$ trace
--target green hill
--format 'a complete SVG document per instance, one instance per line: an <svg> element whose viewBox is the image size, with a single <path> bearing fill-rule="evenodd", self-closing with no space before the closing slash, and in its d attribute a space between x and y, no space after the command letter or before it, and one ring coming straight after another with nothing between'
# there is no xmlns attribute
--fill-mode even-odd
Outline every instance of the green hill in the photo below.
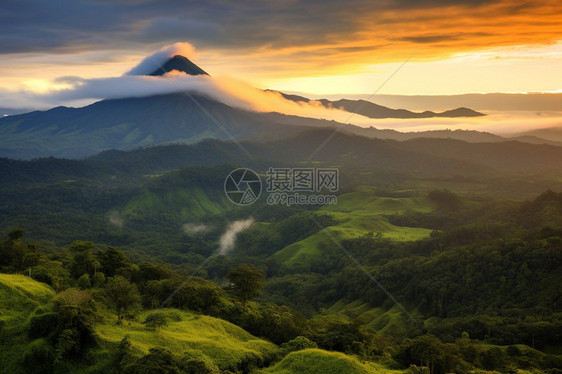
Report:
<svg viewBox="0 0 562 374"><path fill-rule="evenodd" d="M27 276L14 274L0 274L0 321L10 322L11 323L24 320L32 313L35 308L49 301L56 293L46 284L35 281Z"/></svg>
<svg viewBox="0 0 562 374"><path fill-rule="evenodd" d="M108 370L120 341L127 335L135 356L140 357L147 354L151 348L165 348L179 358L185 356L206 357L222 370L236 370L244 365L261 364L272 361L279 352L279 347L270 342L255 337L241 328L224 320L177 309L160 310L167 316L168 325L154 329L149 328L141 322L153 311L143 311L135 320L117 326L113 315L106 315L94 328L97 344L87 353L96 361L82 368L82 363L68 361L64 366L73 372L99 372ZM0 373L21 373L23 356L38 347L46 347L46 340L42 338L34 340L27 336L31 317L50 312L52 306L48 303L56 293L48 286L23 275L0 274L0 360L4 365Z"/></svg>
<svg viewBox="0 0 562 374"><path fill-rule="evenodd" d="M21 369L20 363L22 355L29 343L27 335L27 330L30 318L35 315L44 313L48 309L47 304L56 293L50 287L42 283L36 281L26 276L14 274L0 274L0 362L3 364L0 368L0 373L21 373Z"/></svg>
<svg viewBox="0 0 562 374"><path fill-rule="evenodd" d="M407 330L408 318L400 308L395 305L391 308L387 310L381 307L375 307L361 300L356 300L348 304L341 300L326 310L328 313L337 315L337 316L351 319L356 318L362 321L367 326L377 331L388 332L398 335L407 335Z"/></svg>
<svg viewBox="0 0 562 374"><path fill-rule="evenodd" d="M262 371L262 373L283 374L343 374L363 374L402 373L403 371L388 370L379 365L373 363L365 364L361 363L354 357L337 352L330 352L319 349L307 349L291 353L273 367Z"/></svg>
<svg viewBox="0 0 562 374"><path fill-rule="evenodd" d="M338 203L334 205L329 205L320 209L320 213L332 216L338 225L330 226L325 229L332 237L339 241L361 237L370 232L379 234L386 238L399 241L413 241L429 237L431 230L417 227L402 227L391 224L383 215L395 215L413 212L421 212L426 213L432 211L435 206L426 198L415 198L409 197L397 198L376 196L374 190L369 188L361 188L357 191L338 196ZM274 254L272 258L293 269L299 269L329 252L339 251L328 235L324 232L320 231L300 241L293 243Z"/></svg>
<svg viewBox="0 0 562 374"><path fill-rule="evenodd" d="M168 316L170 322L167 326L151 330L141 323L151 311L143 312L139 317L137 322L133 321L124 325L116 326L113 320L96 326L95 331L101 342L100 356L109 355L121 340L128 335L133 348L141 354L147 354L151 348L160 347L166 348L180 357L187 353L207 356L222 370L233 370L247 362L269 362L280 349L274 344L255 337L239 327L223 320L190 312L173 309L166 309L162 311Z"/></svg>

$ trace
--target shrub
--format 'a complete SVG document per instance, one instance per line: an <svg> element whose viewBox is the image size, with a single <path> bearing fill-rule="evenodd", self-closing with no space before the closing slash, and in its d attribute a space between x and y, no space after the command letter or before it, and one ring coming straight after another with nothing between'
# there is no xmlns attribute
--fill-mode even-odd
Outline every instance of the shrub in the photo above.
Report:
<svg viewBox="0 0 562 374"><path fill-rule="evenodd" d="M135 362L126 366L122 372L126 374L179 374L180 371L177 365L177 361L171 352L164 348L151 348L148 354L144 356Z"/></svg>
<svg viewBox="0 0 562 374"><path fill-rule="evenodd" d="M202 355L197 355L199 356L191 357L187 356L182 359L180 365L183 370L186 374L219 374L220 372L219 368L206 356Z"/></svg>
<svg viewBox="0 0 562 374"><path fill-rule="evenodd" d="M146 317L143 323L144 324L148 327L154 329L158 328L159 327L166 326L168 323L167 318L164 313L158 311L150 314Z"/></svg>
<svg viewBox="0 0 562 374"><path fill-rule="evenodd" d="M291 352L305 349L310 348L317 348L317 344L305 337L301 336L297 336L296 338L286 343L282 344L282 348L283 348L288 351L286 352Z"/></svg>

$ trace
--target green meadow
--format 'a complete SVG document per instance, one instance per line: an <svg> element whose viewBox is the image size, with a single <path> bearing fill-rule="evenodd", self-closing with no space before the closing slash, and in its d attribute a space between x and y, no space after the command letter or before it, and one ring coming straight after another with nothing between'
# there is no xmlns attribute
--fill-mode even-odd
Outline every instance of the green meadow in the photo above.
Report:
<svg viewBox="0 0 562 374"><path fill-rule="evenodd" d="M305 267L312 261L328 253L339 250L333 242L332 238L340 242L344 240L359 238L369 233L377 234L392 240L405 242L419 240L429 237L431 230L417 227L402 227L391 224L385 216L390 215L398 215L415 212L428 213L434 209L434 204L426 197L386 197L376 196L374 189L363 187L356 191L340 195L336 204L323 207L317 213L331 216L338 224L324 228L326 232L320 231L304 239L289 245L273 255L272 258L293 269L299 269Z"/></svg>

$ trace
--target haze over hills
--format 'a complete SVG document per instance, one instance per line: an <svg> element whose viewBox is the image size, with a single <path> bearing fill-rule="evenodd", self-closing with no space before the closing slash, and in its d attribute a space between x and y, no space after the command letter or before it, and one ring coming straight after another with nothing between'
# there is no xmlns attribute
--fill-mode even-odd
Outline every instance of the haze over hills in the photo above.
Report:
<svg viewBox="0 0 562 374"><path fill-rule="evenodd" d="M139 248L161 246L154 241L169 230L180 236L175 227L184 223L224 214L235 208L227 199L223 191L225 175L237 167L248 167L263 175L270 166L301 167L321 141L333 132L329 129L312 129L290 137L262 143L245 141L241 144L251 157L233 142L210 139L195 144L159 146L129 151L110 150L84 160L72 160L49 158L27 161L0 159L0 225L32 227L31 236L47 237L59 243L67 243L78 231L84 240L99 241L114 245L125 245ZM516 142L486 143L470 143L448 139L416 139L404 142L367 138L354 135L339 133L310 161L317 167L338 167L341 172L341 190L352 189L359 185L371 185L383 189L408 189L414 186L453 185L503 198L526 198L537 195L549 188L560 188L560 181L547 176L562 174L562 147L527 144ZM126 220L133 231L118 233L107 221L111 211ZM262 214L255 206L239 214ZM72 212L71 217L60 212Z"/></svg>
<svg viewBox="0 0 562 374"><path fill-rule="evenodd" d="M267 140L294 135L305 127L336 127L340 130L364 136L401 140L423 137L454 138L459 140L488 142L506 140L493 134L468 131L439 131L408 133L362 127L330 121L283 114L251 111L230 106L200 94L186 95L178 93L145 97L102 100L81 108L58 107L45 111L39 111L0 118L0 157L23 159L52 156L71 158L89 156L108 149L125 149L171 143L193 143L206 138L247 140ZM338 108L352 113L356 112L369 118L412 118L478 116L483 115L465 107L438 113L428 111L417 113L402 109L392 109L365 101L341 100L337 101L319 100L325 108ZM183 56L173 55L158 69L149 74L155 76L162 75L171 71L176 71L190 75L208 75L205 71ZM309 102L307 98L290 95L284 95L287 100ZM522 139L529 142L548 143L541 139L529 137Z"/></svg>
<svg viewBox="0 0 562 374"><path fill-rule="evenodd" d="M359 114L371 118L381 119L386 118L399 118L403 119L412 118L421 118L444 117L450 118L463 117L478 117L486 115L468 108L462 107L437 113L430 111L425 111L420 113L414 112L404 109L393 109L364 100L357 100L341 99L336 101L332 101L325 99L316 100L327 108L333 108L342 109L352 113ZM282 94L286 98L298 102L310 102L311 100L302 96Z"/></svg>
<svg viewBox="0 0 562 374"><path fill-rule="evenodd" d="M447 95L402 95L376 94L376 101L381 105L392 107L406 107L416 111L430 109L432 110L445 110L456 107L465 106L473 109L477 111L484 111L488 110L499 111L562 111L562 92L554 93L528 92L530 93L474 93ZM321 99L325 97L333 101L344 99L364 100L370 96L369 94L351 95L307 95L315 99ZM301 96L304 94L297 94L293 96Z"/></svg>

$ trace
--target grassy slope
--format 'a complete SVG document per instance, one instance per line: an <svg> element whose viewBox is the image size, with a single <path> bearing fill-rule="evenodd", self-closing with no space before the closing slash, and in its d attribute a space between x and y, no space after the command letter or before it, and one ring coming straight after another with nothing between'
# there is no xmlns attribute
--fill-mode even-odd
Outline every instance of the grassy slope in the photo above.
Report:
<svg viewBox="0 0 562 374"><path fill-rule="evenodd" d="M240 362L250 360L255 362L271 360L280 349L274 344L257 338L241 328L223 320L190 312L172 309L162 310L170 317L168 326L152 330L140 323L151 311L146 311L140 314L138 320L117 327L113 316L103 323L96 325L95 330L100 345L90 351L90 356L94 358L96 364L90 363L86 366L71 364L73 372L99 372L109 363L117 345L125 335L129 335L131 343L139 355L146 354L151 347L163 347L180 356L188 352L201 353L207 356L222 369L235 369ZM22 275L0 274L0 320L7 321L0 331L0 361L4 365L0 372L20 373L19 361L28 344L33 344L27 336L27 326L30 316L49 310L48 302L56 294L51 288L44 284Z"/></svg>
<svg viewBox="0 0 562 374"><path fill-rule="evenodd" d="M366 303L361 300L357 300L350 303L346 303L341 300L327 310L328 313L345 318L357 318L368 327L378 331L389 332L396 335L407 335L407 328L408 318L400 308L396 305L387 310L381 307L373 308L370 304ZM415 315L415 311L411 310L409 312Z"/></svg>
<svg viewBox="0 0 562 374"><path fill-rule="evenodd" d="M179 188L159 194L146 190L129 201L123 210L124 216L129 216L138 217L163 214L170 212L174 212L180 220L185 220L200 217L210 214L216 214L225 210L227 206L226 196L215 195L211 196L200 188L194 187L192 188Z"/></svg>
<svg viewBox="0 0 562 374"><path fill-rule="evenodd" d="M355 374L402 373L403 371L387 370L383 366L372 363L363 364L354 357L337 352L330 352L318 349L307 349L291 353L278 363L272 367L262 371L262 373L283 374L339 374L343 373L350 374Z"/></svg>
<svg viewBox="0 0 562 374"><path fill-rule="evenodd" d="M373 190L369 188L363 188L357 191L338 196L337 204L323 207L319 212L330 215L339 223L325 229L338 241L360 237L370 232L379 233L388 238L400 241L412 241L427 238L432 230L421 228L394 226L383 215L390 215L403 214L409 212L429 212L434 208L428 198L395 198L375 196ZM292 268L300 268L323 255L328 251L337 249L325 232L319 232L300 241L287 246L272 256L277 260Z"/></svg>
<svg viewBox="0 0 562 374"><path fill-rule="evenodd" d="M34 314L40 314L43 308L43 312L49 309L46 304L56 293L48 286L23 275L7 274L0 274L0 322L5 325L0 327L0 368L0 373L20 373L19 361L29 342L27 335L27 325L29 317Z"/></svg>
<svg viewBox="0 0 562 374"><path fill-rule="evenodd" d="M171 316L168 326L153 330L149 329L140 322L133 322L118 326L112 321L96 326L95 330L102 343L102 351L109 354L116 345L124 336L129 335L133 347L137 349L139 353L146 354L151 347L163 347L180 356L189 351L199 351L208 356L220 369L235 368L238 363L250 358L256 358L260 360L269 359L280 349L274 344L255 337L239 327L223 320L207 316L199 315L190 312L168 309L163 311ZM139 321L143 320L151 311L145 311L139 317ZM177 322L173 319L182 319Z"/></svg>
<svg viewBox="0 0 562 374"><path fill-rule="evenodd" d="M9 321L10 324L23 321L31 314L36 307L49 301L56 294L48 285L36 281L24 275L8 274L0 274L0 320Z"/></svg>

